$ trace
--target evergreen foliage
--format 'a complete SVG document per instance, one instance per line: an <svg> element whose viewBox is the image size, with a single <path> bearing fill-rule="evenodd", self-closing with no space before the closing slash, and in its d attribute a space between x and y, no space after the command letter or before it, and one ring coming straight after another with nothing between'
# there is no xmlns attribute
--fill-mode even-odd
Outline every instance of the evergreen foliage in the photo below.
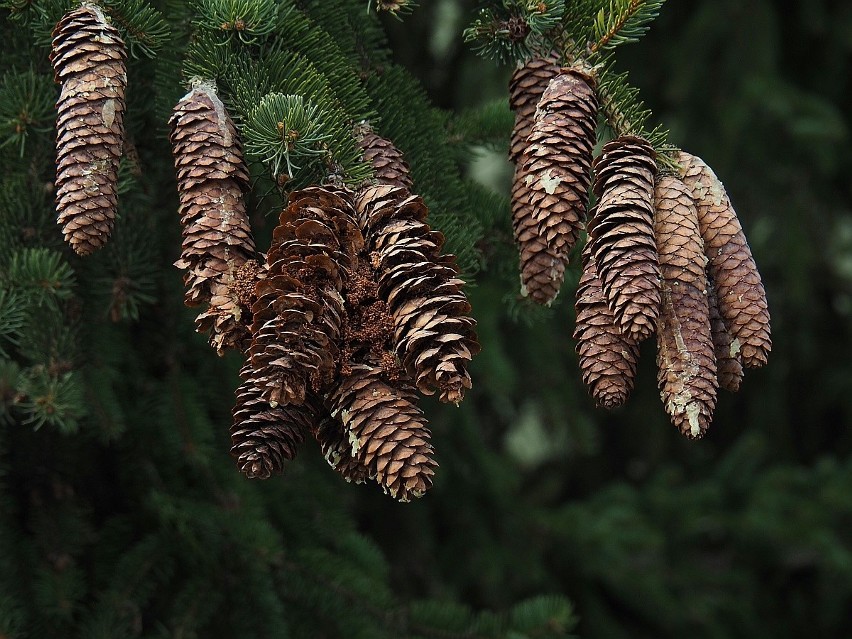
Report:
<svg viewBox="0 0 852 639"><path fill-rule="evenodd" d="M443 29L437 3L294 0L103 0L102 5L129 45L128 141L119 171L119 215L110 245L83 261L64 247L53 204L55 86L47 57L53 28L72 0L4 0L0 5L4 60L0 73L0 566L0 636L11 638L317 637L414 638L674 637L837 636L849 635L851 494L850 315L852 224L845 190L850 159L850 12L803 0L790 12L759 0L744 15L740 0L670 3L633 58L613 56L644 33L663 2L630 0L502 1L473 16L478 49L509 62L555 42L596 69L604 116L615 133L641 133L666 155L670 139L710 157L738 202L765 274L780 338L772 365L744 383L744 394L721 398L713 437L698 445L681 442L662 423L652 370L640 369L631 412L600 416L582 389L569 332L571 304L532 308L515 295L517 266L510 228L506 166L496 168L499 192L473 179L472 165L488 155L504 157L513 117L503 96L508 69L492 87L487 65L463 51L442 57L410 35ZM229 414L240 361L214 358L183 305L180 276L171 265L180 253L180 231L166 123L170 110L194 79L213 80L240 128L253 167L249 210L259 246L264 246L288 189L334 175L356 184L370 177L351 131L364 119L405 153L415 184L468 279L483 352L473 365L474 388L462 408L426 404L441 468L433 492L420 503L399 506L375 491L342 483L318 455L301 455L278 480L248 482L227 458ZM467 106L453 114L431 106L422 83L442 88L442 100ZM529 26L523 39L493 25L514 19ZM401 39L416 50L417 65L403 69ZM482 80L475 104L470 103L471 76ZM569 268L566 287L574 290L580 273Z"/></svg>

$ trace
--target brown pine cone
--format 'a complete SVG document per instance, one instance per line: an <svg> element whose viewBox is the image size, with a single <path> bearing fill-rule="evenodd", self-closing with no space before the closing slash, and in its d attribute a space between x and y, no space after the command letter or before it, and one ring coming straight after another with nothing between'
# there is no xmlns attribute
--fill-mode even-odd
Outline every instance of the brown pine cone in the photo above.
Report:
<svg viewBox="0 0 852 639"><path fill-rule="evenodd" d="M339 472L347 482L358 484L364 483L369 477L369 469L361 464L352 454L352 445L349 440L348 433L341 423L325 412L314 429L313 434L320 446L324 457L330 466Z"/></svg>
<svg viewBox="0 0 852 639"><path fill-rule="evenodd" d="M64 237L78 254L87 255L104 245L111 234L116 214L118 169L124 138L125 91L127 83L125 45L115 28L109 24L99 7L86 4L66 13L54 30L50 58L61 90L57 105L57 158L56 195L58 222L63 228Z"/></svg>
<svg viewBox="0 0 852 639"><path fill-rule="evenodd" d="M364 152L364 160L373 166L376 181L380 184L386 184L411 190L413 183L410 174L410 168L401 151L389 140L375 133L368 123L362 123L356 130L359 145Z"/></svg>
<svg viewBox="0 0 852 639"><path fill-rule="evenodd" d="M404 368L424 395L438 391L441 401L459 403L472 384L466 366L479 349L475 333L475 321L468 315L471 309L463 290L464 282L458 278L453 256L440 254L444 236L431 230L424 220L428 212L422 199L401 188L379 185L361 190L356 201L359 223L367 241L371 260L378 275L380 297L386 301L393 320L395 347Z"/></svg>
<svg viewBox="0 0 852 639"><path fill-rule="evenodd" d="M682 151L678 158L682 168L682 179L690 189L697 208L700 228L709 262L709 273L715 285L720 313L733 337L739 344L743 364L747 367L759 367L766 364L771 347L770 319L764 287L741 226L724 187L712 170L701 159Z"/></svg>
<svg viewBox="0 0 852 639"><path fill-rule="evenodd" d="M352 456L368 471L368 476L376 480L386 493L402 502L421 496L431 487L436 463L432 458L433 448L429 441L429 433L424 416L414 403L414 393L409 389L392 387L382 379L380 368L364 364L353 365L350 375L341 379L338 387L328 395L327 404L333 417L342 421L352 448Z"/></svg>
<svg viewBox="0 0 852 639"><path fill-rule="evenodd" d="M657 183L655 194L655 227L662 280L662 304L657 329L657 352L658 382L665 407L674 424L686 437L699 438L703 436L712 420L716 399L717 382L714 349L711 334L704 252L698 226L697 214L689 190L677 177L663 176Z"/></svg>
<svg viewBox="0 0 852 639"><path fill-rule="evenodd" d="M607 143L594 163L595 175L594 193L600 198L589 224L590 242L606 299L622 331L638 343L654 333L660 305L660 273L653 225L654 207L654 182L656 174L655 151L645 139L626 135Z"/></svg>
<svg viewBox="0 0 852 639"><path fill-rule="evenodd" d="M576 70L565 70L550 81L539 102L534 125L528 139L528 145L521 160L521 176L529 191L525 194L517 187L512 194L522 202L528 197L529 207L516 205L513 210L513 226L520 253L522 293L540 304L549 304L554 300L560 289L569 255L585 222L593 147L595 143L597 101L590 77Z"/></svg>
<svg viewBox="0 0 852 639"><path fill-rule="evenodd" d="M639 346L637 342L621 332L615 318L606 301L589 244L583 250L583 270L576 293L576 323L573 337L577 340L576 348L583 380L599 406L609 409L624 405L633 388L639 357Z"/></svg>
<svg viewBox="0 0 852 639"><path fill-rule="evenodd" d="M717 376L720 387L731 392L738 392L744 373L739 350L739 344L733 339L728 331L725 323L719 312L718 305L713 283L709 280L708 296L711 330L711 334L713 342L717 368Z"/></svg>
<svg viewBox="0 0 852 639"><path fill-rule="evenodd" d="M250 308L244 298L241 304L239 288L247 277L258 272L255 247L242 193L249 188L249 178L236 128L211 85L199 84L178 103L170 120L171 130L170 138L176 167L183 239L181 258L174 264L185 271L184 282L186 287L185 304L189 306L210 305L196 320L198 331L210 331L210 343L221 355L225 348L236 347L244 350L250 338L247 326L251 321Z"/></svg>
<svg viewBox="0 0 852 639"><path fill-rule="evenodd" d="M520 159L527 145L527 139L532 131L537 105L548 84L552 78L559 74L561 69L558 52L554 51L546 56L535 56L516 67L509 82L509 106L515 113L515 121L511 138L509 155L512 162L517 163Z"/></svg>
<svg viewBox="0 0 852 639"><path fill-rule="evenodd" d="M273 406L261 396L261 389L257 382L256 371L247 363L239 373L244 380L236 392L237 400L233 412L234 421L231 430L232 447L231 452L239 468L247 477L264 479L283 472L285 461L294 459L298 447L304 440L307 432L316 427L318 420L317 406L310 402L297 406Z"/></svg>
<svg viewBox="0 0 852 639"><path fill-rule="evenodd" d="M293 192L274 232L272 245L267 255L267 276L255 288L250 356L265 398L275 404L301 404L310 390L319 392L333 379L344 311L342 295L346 271L354 255L363 243L356 225L349 191L316 186Z"/></svg>

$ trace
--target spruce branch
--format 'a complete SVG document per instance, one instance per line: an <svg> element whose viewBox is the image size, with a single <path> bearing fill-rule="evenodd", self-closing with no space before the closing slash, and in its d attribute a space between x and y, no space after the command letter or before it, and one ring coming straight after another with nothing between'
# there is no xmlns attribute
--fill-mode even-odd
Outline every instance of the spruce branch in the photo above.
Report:
<svg viewBox="0 0 852 639"><path fill-rule="evenodd" d="M23 72L12 72L4 74L0 88L0 142L0 148L11 144L18 148L20 156L23 157L27 140L30 134L47 133L53 127L55 92L52 78L45 74L38 74L31 69Z"/></svg>
<svg viewBox="0 0 852 639"><path fill-rule="evenodd" d="M23 413L23 423L30 425L36 430L45 425L50 425L68 434L77 430L79 420L85 412L81 379L71 371L58 375L52 375L48 369L39 366L24 372L20 380L20 397L16 407Z"/></svg>
<svg viewBox="0 0 852 639"><path fill-rule="evenodd" d="M198 5L198 16L194 22L196 26L204 30L221 32L246 44L256 44L275 30L278 23L277 17L280 6L273 0L199 0Z"/></svg>
<svg viewBox="0 0 852 639"><path fill-rule="evenodd" d="M475 20L464 32L464 41L472 43L475 51L484 57L493 58L503 63L529 57L551 30L558 26L562 19L566 9L564 0L503 0L501 5L482 9Z"/></svg>
<svg viewBox="0 0 852 639"><path fill-rule="evenodd" d="M599 10L594 18L594 42L589 45L589 51L593 54L613 49L622 44L637 42L647 31L651 22L657 17L665 0L610 0L608 6Z"/></svg>

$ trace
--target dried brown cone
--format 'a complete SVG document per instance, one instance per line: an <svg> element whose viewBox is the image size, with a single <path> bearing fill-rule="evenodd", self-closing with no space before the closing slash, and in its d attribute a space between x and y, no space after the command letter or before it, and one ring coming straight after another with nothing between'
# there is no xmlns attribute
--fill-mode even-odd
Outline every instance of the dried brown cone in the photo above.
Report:
<svg viewBox="0 0 852 639"><path fill-rule="evenodd" d="M739 344L743 364L747 367L759 367L766 364L771 347L770 320L765 290L742 228L723 185L711 169L700 158L681 152L678 159L682 168L682 179L690 189L697 208L700 229L709 263L708 270L716 288L719 310L732 336Z"/></svg>
<svg viewBox="0 0 852 639"><path fill-rule="evenodd" d="M256 252L243 196L250 184L236 128L212 86L200 83L178 102L170 119L171 131L170 137L176 168L183 238L181 258L174 264L185 271L184 282L186 287L185 304L189 306L210 305L197 318L198 331L210 331L210 342L220 354L228 347L245 348L249 338L248 325L251 319L245 296L240 300L242 282L252 274L257 274Z"/></svg>
<svg viewBox="0 0 852 639"><path fill-rule="evenodd" d="M587 244L583 252L583 269L576 293L576 322L573 336L577 341L576 347L583 381L599 406L609 409L621 406L626 402L633 388L639 357L639 346L637 342L621 332L615 318L606 301L592 252Z"/></svg>
<svg viewBox="0 0 852 639"><path fill-rule="evenodd" d="M718 383L709 314L708 283L705 271L706 260L698 227L697 213L688 189L677 177L665 176L658 181L655 192L656 198L655 227L662 278L662 303L657 330L657 352L658 382L665 407L675 426L688 438L701 438L711 422L715 407Z"/></svg>
<svg viewBox="0 0 852 639"><path fill-rule="evenodd" d="M653 222L654 212L654 182L656 174L655 151L645 139L626 135L604 145L600 156L594 161L595 175L594 191L599 199L589 225L590 242L606 299L622 331L638 343L654 333L660 305L660 274Z"/></svg>
<svg viewBox="0 0 852 639"><path fill-rule="evenodd" d="M310 187L291 194L288 206L281 214L279 226L274 230L272 248L267 252L267 276L257 283L253 308L251 362L258 373L259 383L264 389L264 398L274 403L301 404L310 390L319 392L334 376L344 309L341 293L351 258L363 244L355 222L350 193L328 187Z"/></svg>
<svg viewBox="0 0 852 639"><path fill-rule="evenodd" d="M513 208L513 226L520 253L522 293L539 304L549 304L555 299L563 282L565 266L585 221L593 146L596 138L597 101L590 77L577 70L564 70L550 81L539 102L535 120L519 169L526 191L516 185L512 196L518 203Z"/></svg>
<svg viewBox="0 0 852 639"><path fill-rule="evenodd" d="M744 374L738 343L731 336L719 311L714 287L711 280L708 292L708 297L710 317L711 333L716 361L719 386L731 392L737 392L740 387Z"/></svg>
<svg viewBox="0 0 852 639"><path fill-rule="evenodd" d="M329 415L325 410L323 415L313 429L314 437L320 445L324 457L330 466L340 473L347 482L358 484L364 483L369 477L369 471L352 454L352 445L349 440L348 433L340 422Z"/></svg>
<svg viewBox="0 0 852 639"><path fill-rule="evenodd" d="M233 423L231 428L232 454L240 470L248 477L264 479L283 472L285 462L294 458L298 447L304 440L307 433L316 427L319 417L317 405L309 402L299 406L273 406L263 398L255 370L248 364L239 372L244 381L236 391L237 402L233 411Z"/></svg>
<svg viewBox="0 0 852 639"><path fill-rule="evenodd" d="M441 401L459 403L472 384L467 368L468 363L479 348L475 333L475 321L469 314L471 308L463 291L464 282L458 276L453 256L440 254L444 236L434 231L423 221L428 212L421 198L397 187L378 185L361 190L356 201L359 222L366 238L371 261L378 275L380 297L386 301L393 320L395 348L403 366L421 392L431 394L437 391Z"/></svg>
<svg viewBox="0 0 852 639"><path fill-rule="evenodd" d="M127 84L125 43L97 6L84 4L65 15L54 30L50 58L61 90L57 105L57 166L56 187L57 221L62 226L65 239L79 255L87 255L104 245L111 234L116 214L118 169L124 138L125 89Z"/></svg>
<svg viewBox="0 0 852 639"><path fill-rule="evenodd" d="M414 402L414 392L404 387L394 387L383 380L381 368L364 363L351 366L351 375L342 378L338 387L327 396L327 403L332 415L342 422L351 445L351 454L367 471L369 477L376 480L386 493L403 502L421 496L431 487L436 463L432 457L433 451L425 418Z"/></svg>
<svg viewBox="0 0 852 639"><path fill-rule="evenodd" d="M512 162L517 163L520 159L527 145L527 140L533 127L537 105L548 84L561 70L558 52L554 51L545 56L534 56L517 67L511 77L509 85L509 106L515 114L515 120L511 138L509 156Z"/></svg>
<svg viewBox="0 0 852 639"><path fill-rule="evenodd" d="M413 183L410 174L410 168L402 153L390 140L375 133L368 123L363 123L356 129L359 145L364 153L364 160L373 167L376 181L381 184L396 186L411 190Z"/></svg>

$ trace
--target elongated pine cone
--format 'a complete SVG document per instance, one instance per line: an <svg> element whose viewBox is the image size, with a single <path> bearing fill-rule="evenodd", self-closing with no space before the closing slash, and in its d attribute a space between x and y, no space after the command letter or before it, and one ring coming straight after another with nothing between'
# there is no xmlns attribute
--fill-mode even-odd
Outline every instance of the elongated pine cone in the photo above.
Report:
<svg viewBox="0 0 852 639"><path fill-rule="evenodd" d="M677 177L665 176L658 181L655 193L656 208L655 227L662 278L662 305L657 328L657 352L658 382L665 408L675 426L690 439L703 437L712 419L717 395L717 374L710 323L707 278L705 272L706 259L699 230L697 213L689 190Z"/></svg>
<svg viewBox="0 0 852 639"><path fill-rule="evenodd" d="M743 364L747 367L759 367L766 364L771 347L770 320L765 290L742 228L723 185L711 169L701 159L682 151L678 158L682 168L682 179L691 192L697 208L700 229L709 263L709 272L716 288L719 311L733 337L739 344Z"/></svg>
<svg viewBox="0 0 852 639"><path fill-rule="evenodd" d="M373 166L377 183L400 187L411 190L413 184L410 174L410 168L401 151L389 140L379 135L373 131L369 124L363 123L357 128L356 133L359 137L359 145L364 153L364 160Z"/></svg>
<svg viewBox="0 0 852 639"><path fill-rule="evenodd" d="M563 282L565 266L585 221L593 146L595 142L597 102L590 77L577 70L564 70L550 81L539 102L534 125L528 139L528 145L521 160L520 177L527 188L513 188L513 198L519 202L528 202L529 206L514 205L513 227L520 254L522 293L539 304L549 304L555 299Z"/></svg>
<svg viewBox="0 0 852 639"><path fill-rule="evenodd" d="M414 402L414 393L403 387L393 387L383 380L381 368L364 364L353 366L350 375L342 378L338 387L329 394L327 401L331 414L342 422L351 446L352 456L383 489L394 498L404 502L420 496L431 487L436 463L432 457L433 448L429 441L429 433L424 416Z"/></svg>
<svg viewBox="0 0 852 639"><path fill-rule="evenodd" d="M344 301L341 295L351 257L362 245L349 192L328 187L311 187L291 193L289 205L282 213L267 255L267 275L256 286L252 328L251 361L258 374L258 383L264 388L263 397L274 404L301 404L310 390L319 391L333 379L344 310Z"/></svg>
<svg viewBox="0 0 852 639"><path fill-rule="evenodd" d="M100 8L85 4L66 14L54 29L51 56L56 81L62 85L57 103L57 164L56 187L57 221L62 226L65 239L79 255L87 255L104 245L111 234L116 214L118 169L124 138L125 91L127 83L125 45L115 28L108 23Z"/></svg>
<svg viewBox="0 0 852 639"><path fill-rule="evenodd" d="M509 157L513 163L518 163L527 145L527 140L532 130L534 124L537 105L548 84L561 70L558 52L555 51L546 56L534 56L518 66L512 74L509 85L509 106L515 114L515 120L510 143Z"/></svg>
<svg viewBox="0 0 852 639"><path fill-rule="evenodd" d="M660 272L654 230L654 182L656 174L655 151L645 139L626 135L607 143L594 163L595 173L594 192L599 199L588 227L591 248L608 305L625 335L638 342L652 335L655 329L660 305Z"/></svg>
<svg viewBox="0 0 852 639"><path fill-rule="evenodd" d="M624 404L633 388L639 357L639 345L635 340L622 333L604 295L593 256L588 243L583 251L583 269L576 293L576 321L574 335L583 380L599 406L610 409Z"/></svg>
<svg viewBox="0 0 852 639"><path fill-rule="evenodd" d="M249 175L243 159L240 141L235 127L212 86L200 83L178 102L170 119L171 132L170 137L176 168L183 238L181 258L174 264L185 271L184 282L187 290L184 299L186 306L209 305L197 318L196 327L199 332L210 332L210 343L220 353L232 346L244 351L250 338L247 326L251 320L245 292L248 273L257 274L256 252L243 196L249 185ZM247 261L256 263L246 267Z"/></svg>
<svg viewBox="0 0 852 639"><path fill-rule="evenodd" d="M725 323L719 312L713 282L709 281L708 297L711 329L711 333L716 361L719 386L731 392L738 392L744 373L739 349L739 345L729 333Z"/></svg>
<svg viewBox="0 0 852 639"><path fill-rule="evenodd" d="M239 468L247 477L264 479L283 472L285 461L294 459L298 447L304 440L307 433L316 426L318 419L317 405L309 402L299 406L273 406L263 398L255 370L247 363L240 372L243 382L236 392L237 401L233 411L233 424L231 428L232 454Z"/></svg>
<svg viewBox="0 0 852 639"><path fill-rule="evenodd" d="M424 223L428 211L422 199L401 188L385 185L378 185L361 190L356 201L359 223L366 239L371 261L378 274L380 297L386 301L393 320L396 351L405 369L421 392L428 394L438 391L441 401L459 403L472 384L466 365L479 348L475 333L475 321L468 315L471 309L463 290L464 282L458 276L453 257L440 255L444 237Z"/></svg>

